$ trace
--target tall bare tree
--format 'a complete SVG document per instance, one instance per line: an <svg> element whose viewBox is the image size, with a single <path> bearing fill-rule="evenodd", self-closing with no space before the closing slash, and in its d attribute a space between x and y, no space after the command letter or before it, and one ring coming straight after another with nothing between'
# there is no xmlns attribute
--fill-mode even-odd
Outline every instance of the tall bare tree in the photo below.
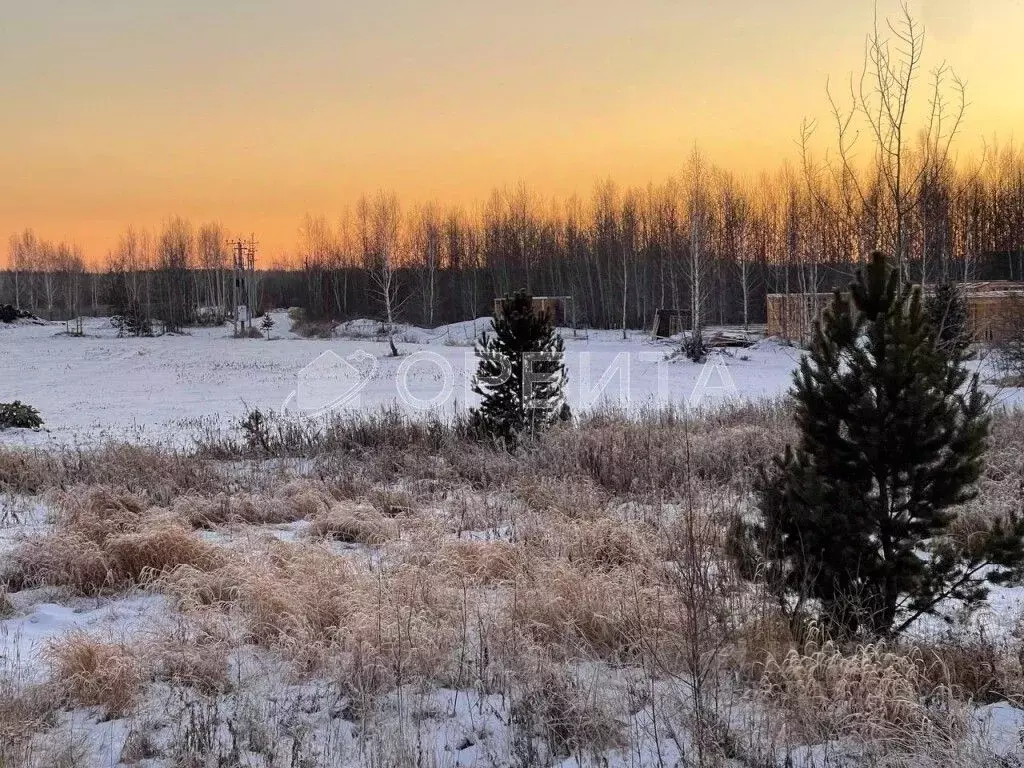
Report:
<svg viewBox="0 0 1024 768"><path fill-rule="evenodd" d="M698 148L694 148L687 169L687 196L688 257L686 264L686 279L689 292L692 336L695 344L699 347L709 295L712 260L708 242L712 219L711 203L709 193L709 172L705 158Z"/></svg>
<svg viewBox="0 0 1024 768"><path fill-rule="evenodd" d="M367 254L367 266L371 282L384 310L386 329L391 354L397 357L398 351L394 341L394 326L396 314L400 307L397 273L401 258L401 211L397 195L393 192L379 191L370 204L363 203L368 211L369 237L369 250Z"/></svg>
<svg viewBox="0 0 1024 768"><path fill-rule="evenodd" d="M193 319L195 307L194 296L189 284L189 272L194 266L194 248L195 240L192 227L188 221L180 217L173 217L166 222L162 230L157 244L156 265L160 278L160 295L162 318L168 331L179 331Z"/></svg>

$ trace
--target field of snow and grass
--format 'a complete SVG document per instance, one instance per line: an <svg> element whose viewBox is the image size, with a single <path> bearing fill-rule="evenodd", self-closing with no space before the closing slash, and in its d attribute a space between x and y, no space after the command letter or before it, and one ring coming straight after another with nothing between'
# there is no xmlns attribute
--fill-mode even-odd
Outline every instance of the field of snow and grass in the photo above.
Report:
<svg viewBox="0 0 1024 768"><path fill-rule="evenodd" d="M340 327L341 339L309 340L293 337L286 314L279 312L272 340L232 339L230 326L192 329L188 335L121 339L105 319L87 320L84 338L66 336L63 324L0 326L0 350L6 375L0 379L0 402L20 399L37 407L46 421L45 433L3 433L0 442L87 444L104 439L124 439L150 442L181 439L211 425L223 427L253 408L278 411L300 386L302 371L327 351L345 359L363 351L374 358L356 396L343 407L363 410L397 402L408 410L454 411L477 402L469 386L474 369L473 340L490 323L488 318L432 330L402 329L395 335L402 357L388 357L387 343L376 334L379 324L367 321ZM651 341L648 333L632 332L626 341L618 331L581 331L578 338L566 331L570 404L588 406L609 402L637 406L689 400L702 369L686 361L666 360L674 346ZM764 341L756 349L736 351L724 359L738 395L753 398L776 395L786 389L798 350ZM719 370L709 370L705 403L730 395ZM328 370L318 391L328 403L332 381Z"/></svg>
<svg viewBox="0 0 1024 768"><path fill-rule="evenodd" d="M228 328L194 329L189 335L120 340L106 321L87 321L83 339L61 335L62 324L0 326L0 402L22 400L40 408L46 431L0 431L0 764L6 766L699 766L1023 765L1024 603L1019 589L994 589L988 607L969 620L924 621L901 643L853 648L795 642L770 602L739 579L722 555L724 530L749 507L752 469L793 439L792 421L780 401L800 352L770 341L716 356L706 368L673 356L674 345L616 332L565 333L571 404L584 417L575 429L557 429L531 450L508 455L466 440L440 418L471 403L472 341L487 321L397 332L401 358L390 358L373 322L351 323L333 340L295 339L282 312L272 340L234 340ZM1024 505L1024 413L999 412L989 465L971 515L988 515ZM236 423L252 408L288 414L270 419L289 438L266 448L240 441ZM1002 390L1001 403L1015 403L1019 391ZM340 416L319 412L342 400Z"/></svg>

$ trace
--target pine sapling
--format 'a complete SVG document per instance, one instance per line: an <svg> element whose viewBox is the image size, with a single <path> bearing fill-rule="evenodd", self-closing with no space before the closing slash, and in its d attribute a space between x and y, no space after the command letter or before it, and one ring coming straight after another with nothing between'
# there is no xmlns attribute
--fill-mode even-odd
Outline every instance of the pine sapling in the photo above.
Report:
<svg viewBox="0 0 1024 768"><path fill-rule="evenodd" d="M763 578L796 622L814 612L834 635L894 636L950 599L974 609L987 595L987 583L1021 583L1024 578L1024 518L1014 513L990 522L966 517L962 507L976 496L989 434L988 397L980 390L977 376L967 373L962 346L936 344L918 289L902 284L883 256L876 253L845 295L837 292L822 321L816 322L809 351L795 374L792 394L800 441L775 460L757 484L758 516L737 525L732 542L746 576Z"/></svg>
<svg viewBox="0 0 1024 768"><path fill-rule="evenodd" d="M471 412L471 424L477 431L513 446L522 434L536 432L560 420L567 420L572 416L565 398L566 373L563 358L563 342L548 313L535 313L532 297L521 291L504 299L502 312L493 319L493 336L483 332L475 350L479 362L472 390L482 397L481 406Z"/></svg>
<svg viewBox="0 0 1024 768"><path fill-rule="evenodd" d="M265 313L261 324L261 328L268 340L270 339L272 330L275 324L275 323L269 312Z"/></svg>

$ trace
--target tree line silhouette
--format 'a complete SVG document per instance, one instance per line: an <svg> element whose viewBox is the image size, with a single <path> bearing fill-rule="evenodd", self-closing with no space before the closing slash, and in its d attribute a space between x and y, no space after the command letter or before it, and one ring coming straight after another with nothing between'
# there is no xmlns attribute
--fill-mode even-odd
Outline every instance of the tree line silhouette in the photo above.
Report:
<svg viewBox="0 0 1024 768"><path fill-rule="evenodd" d="M924 31L905 2L894 19L877 18L866 38L859 76L851 75L846 94L827 86L832 143L819 158L811 150L818 124L804 121L799 134L799 162L753 178L742 178L709 162L696 148L680 172L660 183L625 188L608 179L597 184L589 196L547 200L521 184L495 191L473 211L434 202L403 207L395 193L382 191L362 199L335 218L306 216L290 257L264 266L256 275L260 308L301 306L310 321L378 317L390 327L397 320L429 326L490 314L492 299L522 289L534 295L571 295L576 323L601 328L646 327L657 307L682 310L696 325L764 322L766 293L817 293L848 283L857 265L873 250L890 254L901 279L926 285L949 281L1024 279L1024 154L1013 146L986 148L978 158L959 163L952 150L967 108L966 86L945 61L923 76ZM0 301L55 317L132 308L173 328L197 322L216 322L231 313L232 275L225 231L218 224L193 225L176 216L154 234L128 228L101 265L88 266L77 247L40 240L30 230L10 237L8 270L0 273ZM926 105L923 124L915 130L908 123L918 103Z"/></svg>
<svg viewBox="0 0 1024 768"><path fill-rule="evenodd" d="M681 173L660 184L624 188L609 180L598 183L589 198L544 199L522 184L494 192L475 213L433 202L404 209L393 192L363 198L335 220L307 215L300 228L291 258L263 266L257 273L261 308L303 306L311 319L381 318L431 326L489 314L493 298L522 288L536 295L572 295L578 324L599 328L647 327L656 307L690 308L702 324L764 323L766 293L820 292L848 282L862 255L878 249L896 254L899 235L906 279L927 284L949 280L1024 279L1024 154L1011 146L959 167L951 163L922 175L896 235L896 207L887 201L882 171L866 172L861 195L852 201L830 175L789 166L749 181L715 166L696 151ZM10 238L8 269L0 274L0 301L52 318L109 313L134 301L173 328L229 314L231 270L226 231L217 224L193 225L173 217L155 234L129 227L101 264L88 265L79 248L41 240L29 230Z"/></svg>

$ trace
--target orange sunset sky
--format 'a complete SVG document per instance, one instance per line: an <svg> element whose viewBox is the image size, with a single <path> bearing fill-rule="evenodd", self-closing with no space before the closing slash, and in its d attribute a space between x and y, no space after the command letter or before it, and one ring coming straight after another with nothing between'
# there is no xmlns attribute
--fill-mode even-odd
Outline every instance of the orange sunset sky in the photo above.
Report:
<svg viewBox="0 0 1024 768"><path fill-rule="evenodd" d="M688 0L476 0L0 0L0 236L31 226L41 237L78 242L97 264L128 224L153 228L170 215L220 221L232 232L256 233L264 261L291 253L304 213L335 216L361 193L394 188L406 203L432 199L471 206L496 187L523 181L542 195L589 194L595 181L608 176L625 185L664 179L681 168L695 143L718 165L749 174L795 158L799 123L804 116L827 119L826 77L842 80L859 67L873 12L872 0L725 0L713 4ZM927 28L925 69L946 58L968 82L970 103L960 154L975 154L983 136L1007 144L1024 121L1024 0L916 0L911 9ZM895 1L879 0L882 14L898 10Z"/></svg>

